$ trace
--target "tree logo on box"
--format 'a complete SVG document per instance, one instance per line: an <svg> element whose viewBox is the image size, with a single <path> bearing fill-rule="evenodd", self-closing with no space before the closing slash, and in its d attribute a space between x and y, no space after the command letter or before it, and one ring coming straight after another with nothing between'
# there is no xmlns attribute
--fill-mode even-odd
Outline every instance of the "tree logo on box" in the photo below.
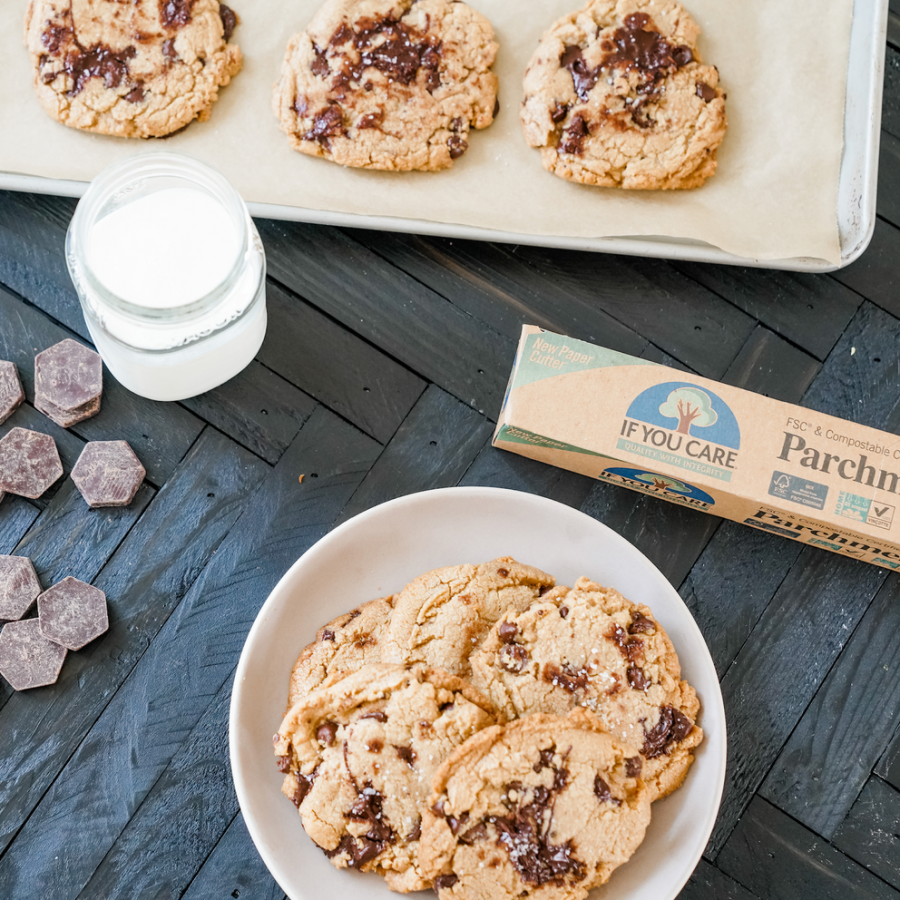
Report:
<svg viewBox="0 0 900 900"><path fill-rule="evenodd" d="M676 431L681 434L691 434L691 427L705 428L715 424L718 416L712 405L709 395L698 388L682 387L674 390L670 393L665 403L660 406L660 413L667 418L678 418L678 425Z"/></svg>
<svg viewBox="0 0 900 900"><path fill-rule="evenodd" d="M728 482L736 465L740 441L740 429L736 417L724 400L711 390L688 382L668 382L645 389L630 404L623 422L617 447L626 452Z"/></svg>
<svg viewBox="0 0 900 900"><path fill-rule="evenodd" d="M695 508L706 509L715 505L715 500L709 493L694 485L660 474L638 468L624 467L606 468L599 476L600 479L649 494L659 496L670 501Z"/></svg>

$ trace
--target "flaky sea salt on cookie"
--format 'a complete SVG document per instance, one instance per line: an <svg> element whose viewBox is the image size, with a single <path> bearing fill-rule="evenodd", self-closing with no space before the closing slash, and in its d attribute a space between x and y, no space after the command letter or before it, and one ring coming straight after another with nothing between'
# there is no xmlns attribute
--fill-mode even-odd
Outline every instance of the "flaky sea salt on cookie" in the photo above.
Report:
<svg viewBox="0 0 900 900"><path fill-rule="evenodd" d="M395 598L393 611L384 635L383 660L398 663L424 662L464 677L470 672L469 656L481 643L491 626L509 609L521 611L553 587L555 582L552 576L534 567L520 563L510 557L501 557L479 565L467 564L438 568L411 581Z"/></svg>
<svg viewBox="0 0 900 900"><path fill-rule="evenodd" d="M463 680L429 667L371 664L328 687L310 693L288 712L276 735L275 748L279 769L286 774L282 791L298 806L306 832L337 868L354 868L383 875L392 890L406 892L427 889L431 882L422 875L418 859L421 818L435 771L454 749L478 731L495 723L489 702Z"/></svg>
<svg viewBox="0 0 900 900"><path fill-rule="evenodd" d="M594 887L606 882L617 867L627 861L641 842L651 817L649 793L637 775L640 765L635 749L612 738L593 715L579 708L566 716L534 715L503 726L488 728L471 738L450 756L437 772L422 829L419 852L422 869L432 878L440 900L580 900Z"/></svg>
<svg viewBox="0 0 900 900"><path fill-rule="evenodd" d="M304 31L290 39L272 106L294 149L348 166L389 170L439 170L450 166L468 149L469 131L490 126L496 113L498 79L490 70L498 48L489 20L463 2L453 0L327 0Z"/></svg>
<svg viewBox="0 0 900 900"><path fill-rule="evenodd" d="M206 120L222 86L240 71L242 59L238 45L229 42L238 20L235 12L217 0L31 0L25 18L25 42L34 66L34 83L40 102L49 115L65 125L82 130L123 137L161 137L182 129L195 119Z"/></svg>
<svg viewBox="0 0 900 900"><path fill-rule="evenodd" d="M491 699L498 711L510 719L538 712L564 714L575 706L590 709L613 736L640 749L643 760L642 776L654 798L663 797L681 785L693 760L693 750L702 740L702 731L695 723L700 709L695 690L681 678L680 662L669 638L648 607L632 603L616 591L581 578L572 590L558 587L520 613L509 611L494 627L471 659L473 684Z"/></svg>
<svg viewBox="0 0 900 900"><path fill-rule="evenodd" d="M521 118L528 144L541 150L543 166L560 177L589 185L643 189L695 188L716 172L716 152L726 132L725 97L716 67L702 64L697 47L699 28L684 8L673 0L594 0L583 9L559 19L544 36L526 68Z"/></svg>

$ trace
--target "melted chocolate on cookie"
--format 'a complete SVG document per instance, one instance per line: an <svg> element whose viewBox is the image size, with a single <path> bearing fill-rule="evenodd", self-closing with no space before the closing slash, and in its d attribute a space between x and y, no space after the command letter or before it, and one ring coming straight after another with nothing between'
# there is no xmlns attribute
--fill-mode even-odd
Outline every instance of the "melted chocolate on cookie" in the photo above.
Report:
<svg viewBox="0 0 900 900"><path fill-rule="evenodd" d="M693 53L688 46L674 46L657 31L651 18L645 13L632 13L601 45L604 54L598 66L591 68L585 60L582 48L576 45L566 45L560 57L560 66L571 73L577 97L584 103L605 69L613 69L622 72L638 72L639 82L635 89L636 96L624 98L628 110L624 114L642 129L654 124L643 112L646 105L660 96L659 83L664 76L693 61ZM583 140L589 132L583 120L577 129L566 129L558 147L562 152L578 154L583 151ZM554 123L563 120L565 113L558 119L553 116Z"/></svg>
<svg viewBox="0 0 900 900"><path fill-rule="evenodd" d="M517 781L508 783L503 789L509 814L502 816L488 816L464 831L459 838L460 843L471 845L493 839L495 844L505 849L512 864L526 884L537 886L552 883L559 885L581 881L588 875L584 863L574 857L574 847L572 841L556 844L551 843L549 838L553 831L552 822L556 796L564 789L570 775L566 768L553 766L555 747L541 751L540 760L534 767L537 772L549 767L554 773L553 783L550 788L539 785L529 789ZM458 820L448 816L448 823L454 834L460 831L469 817L465 813ZM432 810L438 815L443 815L443 803L439 801ZM453 886L450 882L440 886L446 887Z"/></svg>
<svg viewBox="0 0 900 900"><path fill-rule="evenodd" d="M693 722L679 710L669 706L662 706L658 723L649 731L645 731L642 753L648 760L668 753L670 746L683 740L693 729Z"/></svg>

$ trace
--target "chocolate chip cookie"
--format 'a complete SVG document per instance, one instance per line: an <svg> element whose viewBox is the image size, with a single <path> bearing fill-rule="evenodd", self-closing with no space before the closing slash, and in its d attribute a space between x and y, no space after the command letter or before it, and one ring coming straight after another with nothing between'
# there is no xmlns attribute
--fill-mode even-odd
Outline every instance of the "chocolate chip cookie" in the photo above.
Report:
<svg viewBox="0 0 900 900"><path fill-rule="evenodd" d="M555 582L552 576L533 567L521 564L508 556L478 565L468 564L437 569L416 578L396 596L390 622L384 633L382 660L399 663L423 662L465 677L469 672L469 654L478 647L492 625L510 608L520 612L552 588Z"/></svg>
<svg viewBox="0 0 900 900"><path fill-rule="evenodd" d="M528 144L540 149L544 167L562 178L591 185L637 189L697 188L716 171L716 153L726 131L725 99L716 67L702 64L696 44L700 29L681 5L673 0L593 0L586 7L557 21L546 33L527 66L524 82L525 98L520 115Z"/></svg>
<svg viewBox="0 0 900 900"><path fill-rule="evenodd" d="M430 887L430 880L422 874L418 858L421 821L434 774L449 754L469 737L495 722L489 702L461 679L428 667L372 664L330 686L310 693L290 710L274 739L279 769L286 774L282 790L297 806L307 833L337 868L354 868L383 875L391 889L406 892Z"/></svg>
<svg viewBox="0 0 900 900"><path fill-rule="evenodd" d="M34 84L43 108L56 120L68 126L92 132L123 137L162 137L185 127L195 119L207 120L219 91L241 69L242 59L238 45L229 42L238 20L235 12L217 0L135 0L125 3L114 0L30 0L26 16L24 38L34 66Z"/></svg>
<svg viewBox="0 0 900 900"><path fill-rule="evenodd" d="M490 698L499 712L510 719L536 712L563 714L575 706L590 709L614 737L639 748L644 760L643 777L654 799L669 794L681 784L693 760L693 749L702 741L702 730L694 724L700 710L696 693L681 677L680 663L669 638L647 607L629 602L620 593L581 578L572 590L558 588L520 613L507 613L492 629L479 650L471 658L473 684Z"/></svg>
<svg viewBox="0 0 900 900"><path fill-rule="evenodd" d="M460 0L328 0L304 31L291 38L273 98L274 111L295 150L348 166L388 170L439 170L450 166L467 150L470 130L488 127L496 114L498 81L490 69L498 49L489 20Z"/></svg>
<svg viewBox="0 0 900 900"><path fill-rule="evenodd" d="M452 753L435 775L433 792L423 822L418 856L423 870L432 880L441 900L526 900L531 896L555 900L581 900L593 887L606 883L615 868L628 860L641 841L650 820L650 797L639 777L642 762L635 749L612 738L593 715L580 708L563 717L543 714L533 715L507 725L485 729Z"/></svg>
<svg viewBox="0 0 900 900"><path fill-rule="evenodd" d="M291 671L287 711L310 691L330 684L370 663L381 662L382 630L391 615L393 596L371 601L323 626L317 633L316 641L304 648Z"/></svg>

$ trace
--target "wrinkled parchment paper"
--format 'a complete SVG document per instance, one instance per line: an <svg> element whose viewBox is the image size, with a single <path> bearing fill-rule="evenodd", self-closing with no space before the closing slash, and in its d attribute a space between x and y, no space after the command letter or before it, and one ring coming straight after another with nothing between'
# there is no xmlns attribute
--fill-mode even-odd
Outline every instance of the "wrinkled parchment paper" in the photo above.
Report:
<svg viewBox="0 0 900 900"><path fill-rule="evenodd" d="M31 66L21 37L26 0L3 0L0 17L0 172L88 181L112 161L137 152L180 151L204 160L224 173L248 201L368 215L414 218L529 234L580 237L659 235L702 240L740 256L768 259L805 256L840 262L837 203L852 0L684 0L703 31L698 46L703 60L718 66L727 96L728 131L719 153L718 174L698 190L661 192L620 191L569 184L542 169L538 151L526 146L518 119L524 68L541 34L558 17L578 7L578 0L469 0L492 21L501 47L495 67L500 80L501 113L490 129L470 134L470 148L451 170L438 173L384 173L347 169L291 151L271 110L271 93L289 36L305 26L322 0L232 0L242 22L234 34L245 55L244 71L221 93L210 120L164 141L138 141L83 134L55 123L43 112L33 91Z"/></svg>

